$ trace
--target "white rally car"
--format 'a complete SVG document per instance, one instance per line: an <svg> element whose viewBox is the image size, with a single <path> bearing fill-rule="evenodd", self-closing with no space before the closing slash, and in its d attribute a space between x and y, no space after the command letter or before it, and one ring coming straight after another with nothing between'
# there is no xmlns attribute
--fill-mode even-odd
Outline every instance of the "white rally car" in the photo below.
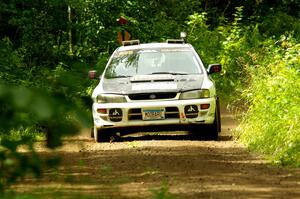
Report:
<svg viewBox="0 0 300 199"><path fill-rule="evenodd" d="M138 40L123 42L123 46L116 49L110 58L97 86L94 90L92 96L93 102L92 111L94 124L92 135L96 142L109 141L111 136L116 133L120 133L121 135L145 131L182 130L189 131L195 135L201 135L206 134L212 139L216 140L221 129L220 118L219 103L214 83L209 75L221 71L221 64L210 64L206 70L200 58L194 49L191 44L187 44L182 40L169 40L165 43L154 43L140 44ZM90 70L90 76L95 76L94 72Z"/></svg>

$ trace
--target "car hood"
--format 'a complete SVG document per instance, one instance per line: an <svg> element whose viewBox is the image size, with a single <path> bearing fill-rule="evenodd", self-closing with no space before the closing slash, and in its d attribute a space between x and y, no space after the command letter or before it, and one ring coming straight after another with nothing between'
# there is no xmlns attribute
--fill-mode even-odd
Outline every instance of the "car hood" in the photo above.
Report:
<svg viewBox="0 0 300 199"><path fill-rule="evenodd" d="M191 90L201 89L204 79L204 75L200 74L194 75L165 75L158 74L160 75L139 75L131 77L125 78L102 79L101 85L102 89L101 89L104 93L121 94L147 93L158 92L180 92L184 91Z"/></svg>

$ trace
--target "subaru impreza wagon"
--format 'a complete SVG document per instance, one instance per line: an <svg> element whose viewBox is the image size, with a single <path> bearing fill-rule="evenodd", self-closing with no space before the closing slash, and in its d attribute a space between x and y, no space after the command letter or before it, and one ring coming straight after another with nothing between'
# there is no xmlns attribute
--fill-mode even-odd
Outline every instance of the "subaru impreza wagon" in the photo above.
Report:
<svg viewBox="0 0 300 199"><path fill-rule="evenodd" d="M111 136L117 133L123 135L137 132L154 131L177 131L181 130L188 131L197 136L207 135L212 139L216 140L221 129L219 103L214 82L211 78L211 74L216 73L221 71L221 64L210 64L206 69L201 59L191 44L186 44L182 38L178 40L169 40L164 43L154 43L140 44L139 40L135 40L123 42L123 46L116 49L110 58L103 73L101 74L99 83L93 92L92 97L93 101L92 110L94 125L92 131L92 135L96 142L109 141ZM95 76L94 72L90 70L90 76Z"/></svg>

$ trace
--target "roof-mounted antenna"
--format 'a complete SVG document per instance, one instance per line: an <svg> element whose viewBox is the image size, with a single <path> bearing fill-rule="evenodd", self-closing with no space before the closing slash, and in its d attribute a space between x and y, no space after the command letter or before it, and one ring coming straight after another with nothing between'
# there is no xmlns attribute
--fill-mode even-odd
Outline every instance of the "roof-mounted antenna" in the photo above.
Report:
<svg viewBox="0 0 300 199"><path fill-rule="evenodd" d="M184 42L185 44L186 42L187 33L186 32L182 32L180 33L180 37Z"/></svg>

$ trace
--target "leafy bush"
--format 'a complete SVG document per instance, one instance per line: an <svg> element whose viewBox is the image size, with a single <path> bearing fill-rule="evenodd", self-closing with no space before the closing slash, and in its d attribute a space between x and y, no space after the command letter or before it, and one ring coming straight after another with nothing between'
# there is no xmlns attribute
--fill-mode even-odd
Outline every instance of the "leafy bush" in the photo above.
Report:
<svg viewBox="0 0 300 199"><path fill-rule="evenodd" d="M207 23L207 15L206 11L201 13L193 13L195 14L189 16L189 21L187 22L188 28L188 42L192 44L197 51L205 65L218 62L218 56L219 54L222 50L222 45L221 41L223 40L223 36L220 32L220 30L224 27L219 27L218 29L210 30L210 28L208 24Z"/></svg>
<svg viewBox="0 0 300 199"><path fill-rule="evenodd" d="M276 16L268 15L265 22L261 24L253 23L246 26L242 23L243 17L243 7L237 7L232 22L218 27L214 29L208 29L206 13L199 14L195 13L189 17L189 40L195 47L205 62L215 62L219 59L223 66L222 76L217 78L218 90L222 97L234 104L240 109L242 105L243 110L248 110L244 115L240 124L236 132L236 136L252 150L261 152L269 156L273 162L279 163L283 165L293 165L300 166L300 134L299 130L300 106L300 50L298 42L297 28L293 31L280 37L277 35L278 31L272 36L272 29L268 28L268 32L264 31L262 27L268 27L273 18L276 18L279 22L275 22L274 30L281 29L279 23L283 18L292 27L298 27L298 20L288 15L280 13Z"/></svg>
<svg viewBox="0 0 300 199"><path fill-rule="evenodd" d="M79 100L74 100L66 94L62 95L58 92L48 92L38 89L20 87L16 87L0 83L0 119L1 123L0 130L0 192L8 186L31 171L36 176L40 176L42 167L47 162L42 161L35 151L33 146L36 136L43 134L46 139L46 145L50 148L54 148L62 144L61 138L64 136L73 135L79 131L82 124L86 126L90 126L88 116ZM23 153L18 150L21 146L25 147L29 153Z"/></svg>
<svg viewBox="0 0 300 199"><path fill-rule="evenodd" d="M282 35L293 33L295 37L299 40L300 38L300 22L299 18L296 18L291 16L284 12L280 11L269 14L265 17L262 23L260 23L259 28L261 33L266 35L269 36L274 36L279 37Z"/></svg>
<svg viewBox="0 0 300 199"><path fill-rule="evenodd" d="M39 176L42 163L32 146L35 136L45 135L50 149L60 145L62 136L76 133L81 122L89 125L87 110L90 105L89 97L96 82L91 83L86 80L87 69L92 68L102 72L109 55L118 45L116 38L119 31L127 28L133 39L139 38L143 42L163 41L168 38L178 37L180 31L188 30L188 42L192 43L206 64L220 62L224 69L221 76L215 76L219 92L223 98L228 97L246 105L249 109L242 121L237 134L250 148L271 155L277 163L299 165L299 67L299 37L300 33L299 12L300 0L276 2L258 0L254 5L252 0L240 1L194 1L190 0L158 1L118 1L114 0L104 1L71 1L61 2L56 0L40 1L10 1L0 2L0 120L0 191L30 171ZM130 22L125 26L120 26L116 20L121 16L125 16ZM31 153L25 154L19 153L17 149L21 145L26 145Z"/></svg>
<svg viewBox="0 0 300 199"><path fill-rule="evenodd" d="M270 156L274 162L284 165L290 164L300 166L300 122L300 68L300 45L292 41L286 41L280 44L280 48L273 45L267 47L266 49L269 53L266 58L261 57L259 65L256 65L255 70L249 69L248 71L251 75L251 81L248 88L243 91L243 95L250 105L246 115L237 129L237 133L241 141L249 146L253 150L259 151Z"/></svg>
<svg viewBox="0 0 300 199"><path fill-rule="evenodd" d="M19 49L15 50L7 37L2 41L0 41L1 52L0 59L0 118L1 123L0 128L0 192L12 183L23 177L28 173L32 173L36 176L40 176L43 167L49 165L47 161L42 161L39 156L35 151L33 145L37 137L45 137L47 147L54 148L62 144L61 138L68 135L72 135L78 132L81 126L90 126L90 118L86 108L89 101L85 100L87 83L87 70L84 64L74 62L70 70L62 63L54 67L48 68L31 67L23 60ZM23 153L18 150L21 146L27 149L29 153Z"/></svg>

